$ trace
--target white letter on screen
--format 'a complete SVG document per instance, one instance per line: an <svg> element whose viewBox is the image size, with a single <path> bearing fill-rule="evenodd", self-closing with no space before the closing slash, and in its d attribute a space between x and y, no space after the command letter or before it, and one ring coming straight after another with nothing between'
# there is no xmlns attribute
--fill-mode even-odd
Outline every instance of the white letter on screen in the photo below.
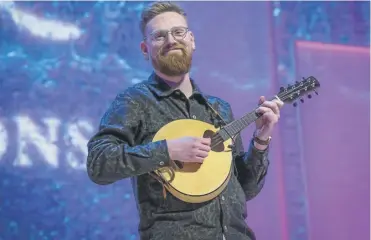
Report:
<svg viewBox="0 0 371 240"><path fill-rule="evenodd" d="M69 124L67 131L67 135L66 144L73 147L67 153L67 163L74 169L86 169L87 147L88 138L85 137L83 133L87 134L91 134L93 131L93 126L88 122L83 120L79 120L75 123ZM75 149L79 152L73 151Z"/></svg>
<svg viewBox="0 0 371 240"><path fill-rule="evenodd" d="M8 137L6 129L4 125L0 122L0 159L1 161L2 157L6 152L8 144Z"/></svg>
<svg viewBox="0 0 371 240"><path fill-rule="evenodd" d="M26 151L27 146L31 144L37 147L39 153L43 156L45 161L50 165L54 167L58 167L58 148L56 144L57 138L58 128L60 124L60 120L55 118L51 118L43 119L44 124L48 127L44 129L36 125L29 117L25 116L20 116L15 118L18 126L18 146L17 157L14 163L15 166L32 166L32 162Z"/></svg>

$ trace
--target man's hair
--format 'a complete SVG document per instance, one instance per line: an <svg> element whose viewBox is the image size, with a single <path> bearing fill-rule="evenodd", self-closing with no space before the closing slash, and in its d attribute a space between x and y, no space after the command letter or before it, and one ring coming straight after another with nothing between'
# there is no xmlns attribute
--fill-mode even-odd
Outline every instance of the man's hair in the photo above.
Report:
<svg viewBox="0 0 371 240"><path fill-rule="evenodd" d="M174 3L168 2L155 2L142 11L142 15L141 13L140 29L144 37L145 33L146 25L154 18L159 15L166 12L174 12L179 14L185 17L186 19L186 14L184 10L180 7Z"/></svg>

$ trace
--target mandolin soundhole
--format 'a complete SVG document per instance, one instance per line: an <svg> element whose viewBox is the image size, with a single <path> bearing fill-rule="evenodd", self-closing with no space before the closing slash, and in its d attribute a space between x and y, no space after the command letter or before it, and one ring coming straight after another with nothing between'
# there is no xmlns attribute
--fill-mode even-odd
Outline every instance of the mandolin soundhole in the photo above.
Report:
<svg viewBox="0 0 371 240"><path fill-rule="evenodd" d="M219 137L217 137L216 133L210 130L206 130L203 135L204 138L210 138L212 139L211 144L211 150L215 152L223 152L224 150L224 141Z"/></svg>

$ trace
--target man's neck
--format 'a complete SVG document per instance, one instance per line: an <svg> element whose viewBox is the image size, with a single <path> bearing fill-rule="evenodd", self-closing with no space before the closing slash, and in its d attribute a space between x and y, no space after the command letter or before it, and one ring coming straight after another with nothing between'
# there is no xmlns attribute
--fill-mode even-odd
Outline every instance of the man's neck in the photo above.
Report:
<svg viewBox="0 0 371 240"><path fill-rule="evenodd" d="M184 75L175 77L167 76L159 72L156 72L156 73L164 82L168 84L171 88L178 89L188 98L192 95L193 89L191 81L188 73Z"/></svg>

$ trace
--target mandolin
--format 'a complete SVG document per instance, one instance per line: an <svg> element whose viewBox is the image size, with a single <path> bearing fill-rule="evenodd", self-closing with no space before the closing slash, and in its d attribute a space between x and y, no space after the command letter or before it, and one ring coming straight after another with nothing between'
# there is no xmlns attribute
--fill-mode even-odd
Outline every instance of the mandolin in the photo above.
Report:
<svg viewBox="0 0 371 240"><path fill-rule="evenodd" d="M164 167L155 171L156 178L160 177L160 180L166 189L175 197L185 202L196 203L201 203L211 200L219 195L226 187L233 172L232 151L230 147L232 144L232 137L236 135L252 123L256 121L260 116L255 109L241 118L237 119L222 127L216 128L211 124L202 121L190 119L182 119L173 121L163 126L154 136L153 141L157 141L166 139L169 140L189 136L211 138L211 150L207 158L205 158L202 164L198 163L186 163L176 164L180 167L175 168L169 167ZM297 106L296 99L301 98L300 101L305 101L301 97L308 94L308 99L312 97L311 92L315 92L318 96L316 89L320 87L319 81L315 78L311 76L286 87L281 87L279 93L272 99L279 99L285 103L294 103L295 108Z"/></svg>

